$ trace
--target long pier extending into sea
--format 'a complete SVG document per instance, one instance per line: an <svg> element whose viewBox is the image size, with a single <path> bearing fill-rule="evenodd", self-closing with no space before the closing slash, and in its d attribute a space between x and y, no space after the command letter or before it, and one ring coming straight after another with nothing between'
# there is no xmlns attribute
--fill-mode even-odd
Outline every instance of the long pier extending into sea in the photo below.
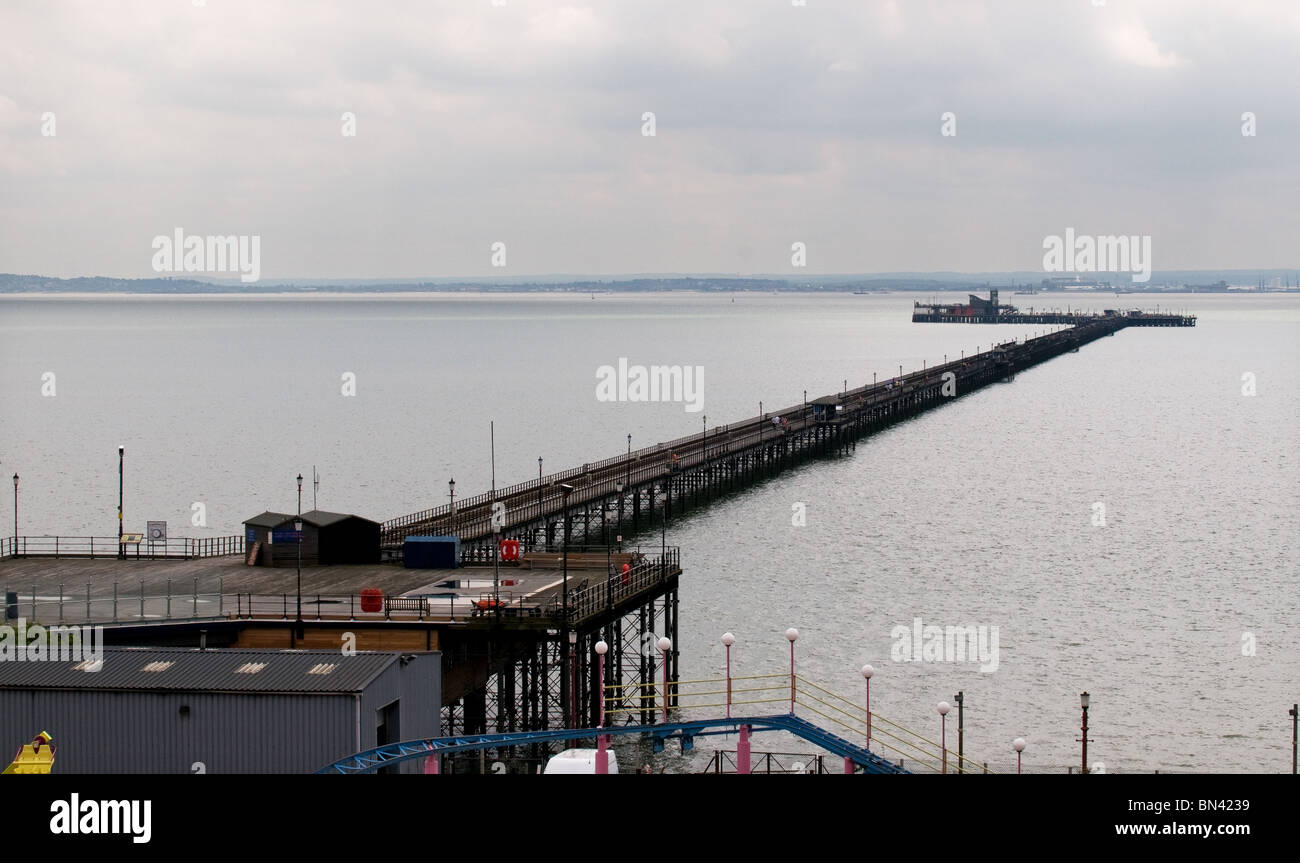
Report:
<svg viewBox="0 0 1300 863"><path fill-rule="evenodd" d="M1081 314L1032 320L1043 323L1071 323L1070 328L1022 341L1008 341L928 367L873 382L665 442L391 520L383 524L382 541L387 555L398 556L406 536L453 535L460 537L462 563L489 562L496 556L497 538L516 540L524 551L540 552L585 546L601 548L614 543L617 536L649 530L684 509L735 490L809 458L851 450L859 438L981 388L1128 327L1194 325L1195 317L1136 314Z"/></svg>

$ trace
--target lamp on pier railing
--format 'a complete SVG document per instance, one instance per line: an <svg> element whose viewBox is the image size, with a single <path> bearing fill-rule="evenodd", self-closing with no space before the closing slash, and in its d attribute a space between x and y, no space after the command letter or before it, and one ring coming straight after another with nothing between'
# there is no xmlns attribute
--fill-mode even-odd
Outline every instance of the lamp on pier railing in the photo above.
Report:
<svg viewBox="0 0 1300 863"><path fill-rule="evenodd" d="M866 682L866 702L867 738L867 748L870 749L871 740L872 724L870 706L870 681L874 673L873 665L867 664L861 668L861 673Z"/></svg>
<svg viewBox="0 0 1300 863"><path fill-rule="evenodd" d="M657 642L657 647L661 651L663 658L663 708L662 713L664 722L668 722L669 692L669 652L672 647L672 641L665 636L661 636Z"/></svg>
<svg viewBox="0 0 1300 863"><path fill-rule="evenodd" d="M623 493L626 487L624 481L618 481L615 485L616 491L618 498L618 527L617 527L621 541L621 524L623 516Z"/></svg>
<svg viewBox="0 0 1300 863"><path fill-rule="evenodd" d="M449 489L449 512L452 535L456 535L455 516L454 495L455 483L454 478L450 478L448 483Z"/></svg>
<svg viewBox="0 0 1300 863"><path fill-rule="evenodd" d="M300 472L297 476L297 493L298 497L297 508L297 513L301 516L301 507L302 491L303 477Z"/></svg>
<svg viewBox="0 0 1300 863"><path fill-rule="evenodd" d="M1026 742L1024 738L1017 737L1013 742L1013 748L1017 754L1017 774L1021 775L1021 755L1026 746Z"/></svg>
<svg viewBox="0 0 1300 863"><path fill-rule="evenodd" d="M726 698L726 716L729 720L731 716L732 690L732 685L730 671L730 650L736 640L735 636L730 632L725 632L721 638L721 641L725 648Z"/></svg>
<svg viewBox="0 0 1300 863"><path fill-rule="evenodd" d="M598 668L599 714L598 729L603 730L605 718L605 689L604 668L605 656L608 650L608 644L602 639L595 644L594 650L598 657ZM596 774L608 774L608 735L598 733L597 738L598 745L595 769Z"/></svg>
<svg viewBox="0 0 1300 863"><path fill-rule="evenodd" d="M13 546L11 550L13 556L17 558L18 552L17 542L18 536L18 501L19 475L15 472L12 477L14 489L14 523Z"/></svg>
<svg viewBox="0 0 1300 863"><path fill-rule="evenodd" d="M301 639L305 636L302 615L301 586L302 530L303 523L299 517L294 523L297 540L297 601L296 624L296 638Z"/></svg>
<svg viewBox="0 0 1300 863"><path fill-rule="evenodd" d="M119 495L118 518L119 523L118 530L118 559L125 559L125 550L123 542L123 498L124 476L124 453L125 447L120 444L118 448L119 456Z"/></svg>
<svg viewBox="0 0 1300 863"><path fill-rule="evenodd" d="M937 710L941 717L942 722L941 735L942 767L942 773L946 774L947 761L946 740L946 716L950 709L949 703L945 701L940 701L937 706Z"/></svg>
<svg viewBox="0 0 1300 863"><path fill-rule="evenodd" d="M795 681L794 644L799 636L798 630L792 627L785 630L785 636L788 640L790 645L790 713L794 714L796 689Z"/></svg>
<svg viewBox="0 0 1300 863"><path fill-rule="evenodd" d="M569 646L568 661L569 668L566 676L569 690L568 694L569 720L567 727L576 729L577 725L576 646L578 634L575 630L567 629L567 638ZM570 746L576 746L576 741L570 741ZM566 618L566 628L568 623Z"/></svg>
<svg viewBox="0 0 1300 863"><path fill-rule="evenodd" d="M631 433L627 433L627 455L626 476L625 481L628 488L631 486L630 477L631 455L631 445L632 437Z"/></svg>
<svg viewBox="0 0 1300 863"><path fill-rule="evenodd" d="M1085 691L1080 694L1080 700L1082 711L1082 734L1080 741L1082 744L1082 772L1085 774L1089 773L1087 758L1087 753L1088 711L1090 704L1090 697L1089 692Z"/></svg>

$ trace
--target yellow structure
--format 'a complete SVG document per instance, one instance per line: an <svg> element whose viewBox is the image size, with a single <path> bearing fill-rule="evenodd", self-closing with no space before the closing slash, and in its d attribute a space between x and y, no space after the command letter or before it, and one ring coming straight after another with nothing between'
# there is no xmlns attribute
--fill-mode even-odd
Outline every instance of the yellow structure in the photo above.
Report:
<svg viewBox="0 0 1300 863"><path fill-rule="evenodd" d="M31 743L25 744L20 748L13 761L3 770L3 774L51 774L55 753L55 748L52 744L52 736L43 730L35 737Z"/></svg>

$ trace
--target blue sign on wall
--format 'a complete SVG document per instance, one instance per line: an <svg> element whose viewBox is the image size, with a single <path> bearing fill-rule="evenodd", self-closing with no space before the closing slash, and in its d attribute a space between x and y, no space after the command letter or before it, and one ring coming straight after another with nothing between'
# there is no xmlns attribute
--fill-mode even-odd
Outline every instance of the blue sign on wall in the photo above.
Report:
<svg viewBox="0 0 1300 863"><path fill-rule="evenodd" d="M294 543L298 542L299 536L298 532L289 528L288 530L274 530L272 533L272 544L289 543Z"/></svg>
<svg viewBox="0 0 1300 863"><path fill-rule="evenodd" d="M256 528L248 528L247 530L246 539L247 543L251 544L256 542Z"/></svg>

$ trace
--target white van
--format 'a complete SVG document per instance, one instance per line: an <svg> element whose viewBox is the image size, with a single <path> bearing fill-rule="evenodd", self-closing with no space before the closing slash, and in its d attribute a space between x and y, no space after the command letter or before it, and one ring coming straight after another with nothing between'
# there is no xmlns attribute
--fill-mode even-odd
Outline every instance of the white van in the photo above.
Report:
<svg viewBox="0 0 1300 863"><path fill-rule="evenodd" d="M545 774L595 774L597 749L574 748L565 750L550 758L544 771ZM611 749L606 749L609 774L618 774L617 758L615 752Z"/></svg>

